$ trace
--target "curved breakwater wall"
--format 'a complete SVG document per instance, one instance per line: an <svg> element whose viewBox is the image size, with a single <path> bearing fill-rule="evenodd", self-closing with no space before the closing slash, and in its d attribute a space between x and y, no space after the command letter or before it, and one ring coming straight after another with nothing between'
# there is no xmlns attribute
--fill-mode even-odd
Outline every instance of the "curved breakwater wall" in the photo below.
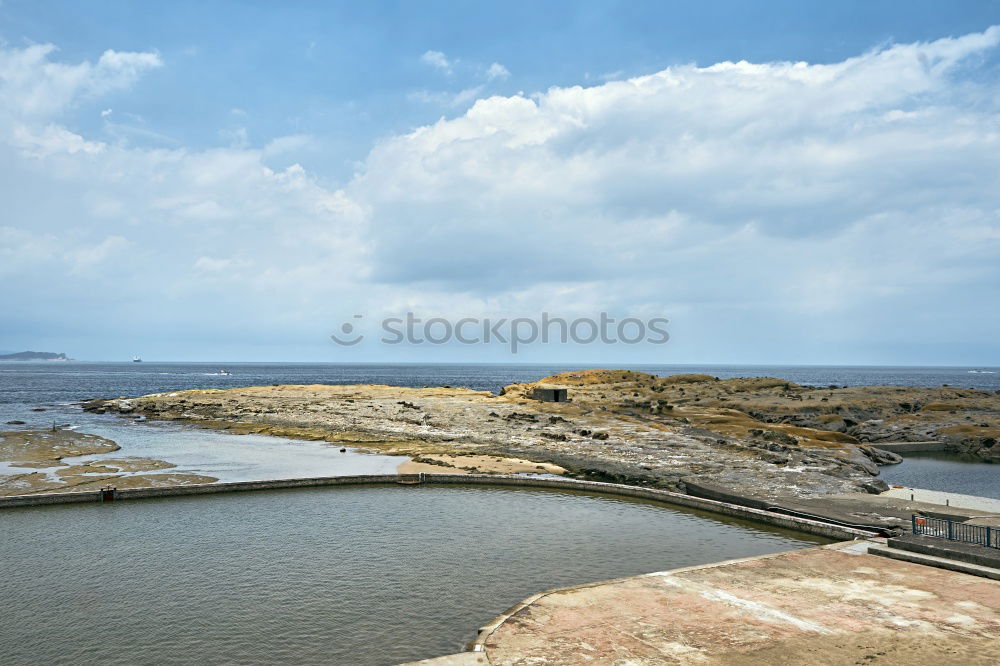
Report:
<svg viewBox="0 0 1000 666"><path fill-rule="evenodd" d="M448 484L529 487L580 491L637 498L677 505L839 540L874 537L874 532L846 527L745 506L663 490L624 485L579 480L481 474L443 474L401 475L391 474L312 478L305 478L204 484L151 488L132 488L113 491L113 501L235 492L328 486L341 486L391 484ZM0 497L0 509L72 503L100 502L109 499L99 490L61 493L45 493Z"/></svg>

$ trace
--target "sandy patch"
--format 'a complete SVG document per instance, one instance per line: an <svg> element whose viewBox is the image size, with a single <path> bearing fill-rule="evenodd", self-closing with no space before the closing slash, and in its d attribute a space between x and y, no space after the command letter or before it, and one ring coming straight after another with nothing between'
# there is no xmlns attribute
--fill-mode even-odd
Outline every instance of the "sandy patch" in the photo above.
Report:
<svg viewBox="0 0 1000 666"><path fill-rule="evenodd" d="M533 462L528 460L481 455L457 455L437 454L423 456L400 464L397 469L398 473L403 474L425 473L432 474L457 474L476 473L499 474L547 474L560 475L566 473L565 469L554 464Z"/></svg>

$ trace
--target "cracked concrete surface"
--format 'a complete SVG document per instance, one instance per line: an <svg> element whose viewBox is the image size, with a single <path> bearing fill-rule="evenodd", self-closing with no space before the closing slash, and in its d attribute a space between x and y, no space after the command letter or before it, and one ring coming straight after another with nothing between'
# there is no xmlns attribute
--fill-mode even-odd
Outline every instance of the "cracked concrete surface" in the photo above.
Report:
<svg viewBox="0 0 1000 666"><path fill-rule="evenodd" d="M868 555L855 542L673 571L548 592L527 603L480 639L489 662L495 665L546 664L765 664L788 663L833 664L1000 664L1000 582Z"/></svg>

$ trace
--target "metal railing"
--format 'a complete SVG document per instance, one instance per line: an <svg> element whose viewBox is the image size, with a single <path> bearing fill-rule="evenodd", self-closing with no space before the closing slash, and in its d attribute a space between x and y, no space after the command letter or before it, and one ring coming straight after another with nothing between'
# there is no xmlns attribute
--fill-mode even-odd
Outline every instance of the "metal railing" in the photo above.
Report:
<svg viewBox="0 0 1000 666"><path fill-rule="evenodd" d="M942 538L955 541L1000 549L1000 528L993 528L989 526L972 525L945 519L932 518L926 516L912 515L912 528L913 534Z"/></svg>

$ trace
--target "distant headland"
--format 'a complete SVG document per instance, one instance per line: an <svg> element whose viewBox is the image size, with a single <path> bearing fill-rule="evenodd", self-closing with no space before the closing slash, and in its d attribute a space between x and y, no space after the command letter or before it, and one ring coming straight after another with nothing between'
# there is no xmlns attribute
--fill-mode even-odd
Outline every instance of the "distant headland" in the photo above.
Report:
<svg viewBox="0 0 1000 666"><path fill-rule="evenodd" d="M67 361L72 360L64 353L26 351L25 351L16 353L4 354L0 354L0 361Z"/></svg>

